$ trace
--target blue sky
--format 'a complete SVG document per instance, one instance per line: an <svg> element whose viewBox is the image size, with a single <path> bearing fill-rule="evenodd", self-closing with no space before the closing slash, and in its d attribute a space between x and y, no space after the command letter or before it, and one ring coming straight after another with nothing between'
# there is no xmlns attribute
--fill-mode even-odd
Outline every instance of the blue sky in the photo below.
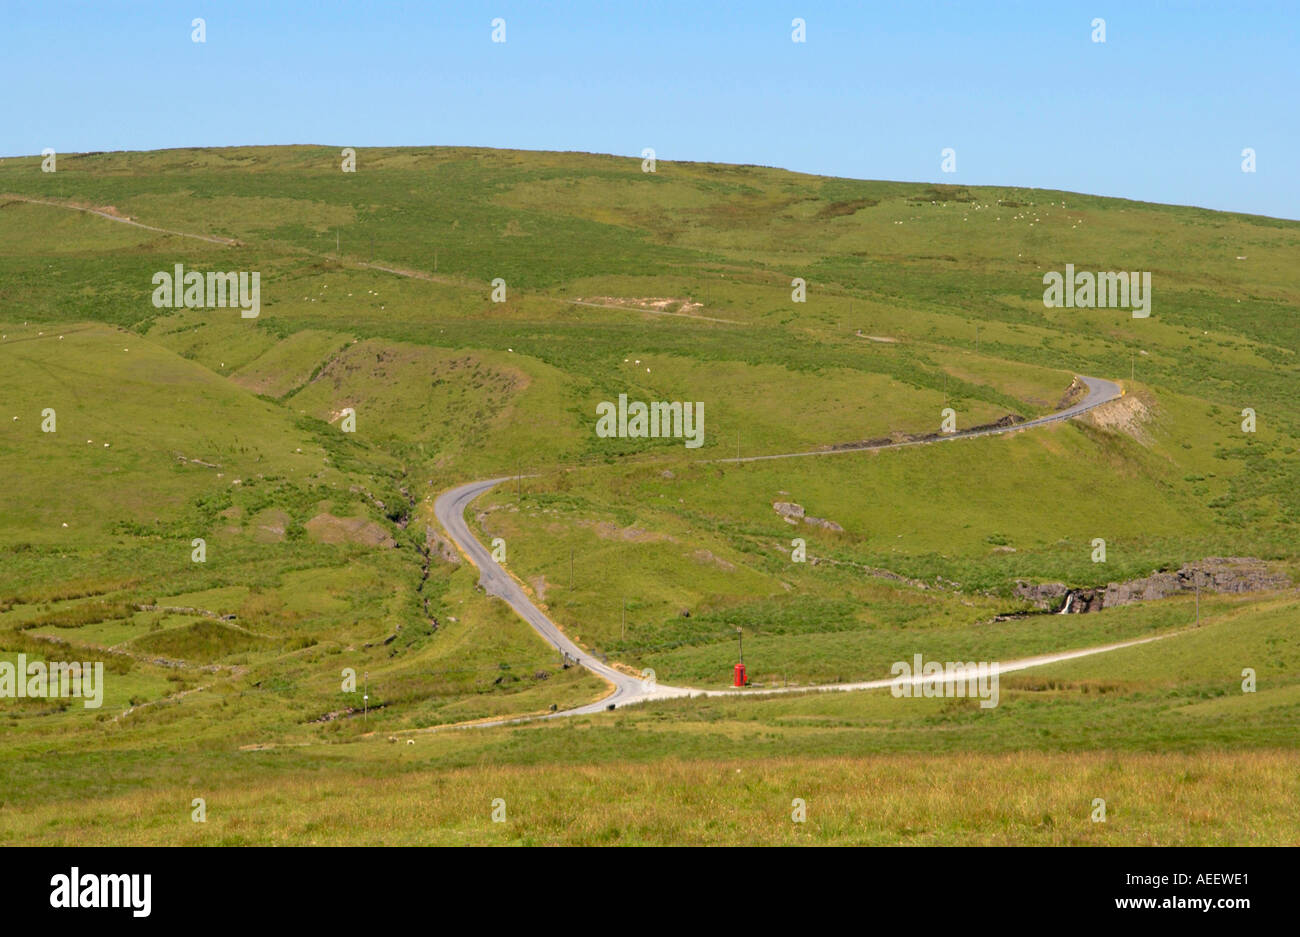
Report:
<svg viewBox="0 0 1300 937"><path fill-rule="evenodd" d="M1074 2L978 3L636 2L195 2L2 3L0 10L0 155L218 145L316 143L341 146L464 145L638 154L653 146L659 158L751 163L858 178L1048 187L1300 219L1300 3L1192 3ZM941 150L956 149L957 173L940 172ZM191 19L206 18L207 42L191 42ZM790 41L795 16L806 20L807 43ZM1256 150L1257 172L1241 172L1241 150ZM506 20L506 43L491 42L491 20ZM1106 20L1106 43L1090 41L1095 17Z"/></svg>

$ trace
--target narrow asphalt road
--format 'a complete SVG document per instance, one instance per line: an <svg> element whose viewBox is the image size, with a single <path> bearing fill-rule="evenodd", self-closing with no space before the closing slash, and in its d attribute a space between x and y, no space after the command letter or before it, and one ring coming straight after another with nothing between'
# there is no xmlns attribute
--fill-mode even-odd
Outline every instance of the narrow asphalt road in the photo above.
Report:
<svg viewBox="0 0 1300 937"><path fill-rule="evenodd" d="M639 678L615 669L583 652L528 597L519 584L502 569L470 531L464 519L465 510L476 497L510 476L465 484L442 494L435 502L435 514L455 543L480 570L480 583L487 593L502 598L551 645L611 684L612 691L598 701L579 707L537 717L531 716L470 724L474 726L489 726L597 712L636 702L687 696L767 695L810 691L844 691L887 687L899 681L894 678L856 683L765 689L702 690L659 685L651 674ZM745 462L882 449L1013 432L1070 418L1123 395L1120 385L1103 379L1081 376L1089 391L1081 402L1047 416L1011 426L962 431L940 437L861 447L715 460L719 462ZM165 229L89 207L50 201L6 193L0 198L85 212L112 221L160 233L180 236L230 246L240 246L235 239ZM998 665L1000 673L1096 654L1159 639L1146 638L1104 646L1030 658ZM402 276L443 282L437 275L387 267L371 262L349 261L352 265Z"/></svg>
<svg viewBox="0 0 1300 937"><path fill-rule="evenodd" d="M815 691L846 691L885 688L901 681L895 677L862 682L793 687L710 690L659 685L652 677L640 678L611 667L577 646L529 597L520 584L493 559L490 553L472 533L464 517L469 506L479 495L515 476L504 476L460 485L441 494L434 503L435 515L453 541L480 571L479 583L486 593L503 599L548 643L612 685L612 691L599 700L583 706L540 716L493 720L469 724L465 727L480 727L524 722L536 718L556 718L602 711L649 700L682 697L754 696ZM1018 431L1071 418L1124 394L1119 384L1103 379L1081 376L1089 391L1082 401L1053 414L1011 426L968 431L930 439L887 444L871 448L892 448ZM1159 640L1157 636L997 663L996 673L1005 673L1096 654ZM717 460L721 462L744 462L865 450L843 449ZM900 682L918 684L925 678L920 676Z"/></svg>
<svg viewBox="0 0 1300 937"><path fill-rule="evenodd" d="M1120 385L1108 380L1080 375L1079 379L1087 386L1088 392L1082 400L1072 406L1045 416L1003 427L988 427L955 432L950 434L935 437L880 444L792 453L711 460L717 463L739 463L809 456L830 455L927 444L945 441L994 435L1018 431L1069 419L1122 396L1124 392Z"/></svg>
<svg viewBox="0 0 1300 937"><path fill-rule="evenodd" d="M595 712L631 702L688 695L690 691L656 685L653 679L630 675L604 663L576 645L553 621L532 602L519 583L504 570L470 531L464 515L470 503L482 493L514 476L508 476L469 483L442 493L435 501L435 514L454 542L480 571L479 584L487 594L502 598L548 643L612 685L613 691L603 698L585 706L551 715L571 715Z"/></svg>

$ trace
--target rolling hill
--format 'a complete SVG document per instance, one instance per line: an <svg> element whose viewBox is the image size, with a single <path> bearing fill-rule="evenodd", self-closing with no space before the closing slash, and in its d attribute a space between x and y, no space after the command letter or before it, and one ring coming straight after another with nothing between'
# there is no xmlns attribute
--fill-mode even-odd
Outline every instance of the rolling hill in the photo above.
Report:
<svg viewBox="0 0 1300 937"><path fill-rule="evenodd" d="M1293 842L1300 715L1300 473L1299 222L1053 191L822 178L755 166L659 162L604 155L426 147L358 150L356 172L341 172L338 147L301 146L61 155L54 174L34 158L0 159L0 657L106 661L104 707L67 700L5 700L0 835L7 842L725 842ZM587 651L675 685L727 686L739 627L754 684L804 686L885 677L896 660L1001 660L1163 633L1168 640L1006 676L996 710L969 700L901 700L880 692L667 701L572 719L452 732L433 729L494 717L548 714L600 698L603 682L558 658L505 605L481 593L474 568L443 537L432 500L456 483L518 474L474 503L469 521L485 545L501 537L510 574ZM1172 594L1068 616L1033 600L1033 585L1097 590L1223 557L1252 559L1272 574L1256 588ZM1044 416L1078 398L1080 374L1122 382L1124 397L1070 421L945 445L854 451L854 444L938 433L948 407L959 428ZM261 313L154 305L154 276L177 266L260 273ZM1150 272L1152 312L1044 306L1044 274L1076 270ZM597 435L597 405L626 398L703 404L704 443ZM917 805L900 780L919 771L947 778ZM839 449L833 456L736 463L720 459ZM1089 823L1088 802L1113 790L1112 822ZM517 825L490 823L490 797L507 797ZM805 828L790 829L790 798L816 803ZM1014 790L1039 790L1047 807L1025 812ZM187 804L202 795L211 821L192 825ZM574 798L605 804L573 820ZM1188 794L1162 808L1170 784Z"/></svg>

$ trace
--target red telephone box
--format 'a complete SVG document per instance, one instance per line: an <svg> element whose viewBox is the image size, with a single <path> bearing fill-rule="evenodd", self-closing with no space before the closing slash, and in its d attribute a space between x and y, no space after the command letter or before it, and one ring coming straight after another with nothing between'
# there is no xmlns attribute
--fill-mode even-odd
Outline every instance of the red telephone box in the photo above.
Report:
<svg viewBox="0 0 1300 937"><path fill-rule="evenodd" d="M741 662L734 665L734 687L744 687L747 683L747 678L745 665Z"/></svg>

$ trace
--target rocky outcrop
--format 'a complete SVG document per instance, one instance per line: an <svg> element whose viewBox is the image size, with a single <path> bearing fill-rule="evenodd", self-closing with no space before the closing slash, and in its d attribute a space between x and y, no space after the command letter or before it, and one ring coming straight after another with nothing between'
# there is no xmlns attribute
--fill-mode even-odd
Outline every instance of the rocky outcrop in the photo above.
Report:
<svg viewBox="0 0 1300 937"><path fill-rule="evenodd" d="M843 527L837 523L826 519L810 516L805 516L804 522L811 525L817 526L830 531L837 532L843 532Z"/></svg>
<svg viewBox="0 0 1300 937"><path fill-rule="evenodd" d="M795 503L778 501L773 504L773 509L784 519L789 523L795 524L805 516L805 509L800 505Z"/></svg>
<svg viewBox="0 0 1300 937"><path fill-rule="evenodd" d="M1202 591L1235 594L1286 588L1291 584L1285 575L1270 570L1264 562L1251 558L1231 557L1227 558L1213 557L1196 564L1187 564L1175 573L1163 572L1128 583L1107 585L1103 601L1107 605L1123 605L1131 602L1162 598L1182 592L1194 591L1198 586Z"/></svg>
<svg viewBox="0 0 1300 937"><path fill-rule="evenodd" d="M430 554L435 556L442 561L451 565L459 565L461 561L461 556L450 540L438 532L434 530L432 526L426 526L426 546Z"/></svg>
<svg viewBox="0 0 1300 937"><path fill-rule="evenodd" d="M1157 600L1199 589L1205 592L1236 594L1285 588L1292 585L1287 577L1272 570L1262 560L1239 557L1212 557L1195 564L1187 564L1176 571L1159 571L1147 577L1120 583L1110 583L1105 588L1071 589L1061 582L1037 583L1017 581L1012 593L1045 611L1068 613L1083 613L1145 601Z"/></svg>
<svg viewBox="0 0 1300 937"><path fill-rule="evenodd" d="M773 504L773 508L788 524L797 525L801 519L804 523L834 532L843 532L844 528L836 522L827 519L811 516L806 516L804 507L796 503L779 501Z"/></svg>

